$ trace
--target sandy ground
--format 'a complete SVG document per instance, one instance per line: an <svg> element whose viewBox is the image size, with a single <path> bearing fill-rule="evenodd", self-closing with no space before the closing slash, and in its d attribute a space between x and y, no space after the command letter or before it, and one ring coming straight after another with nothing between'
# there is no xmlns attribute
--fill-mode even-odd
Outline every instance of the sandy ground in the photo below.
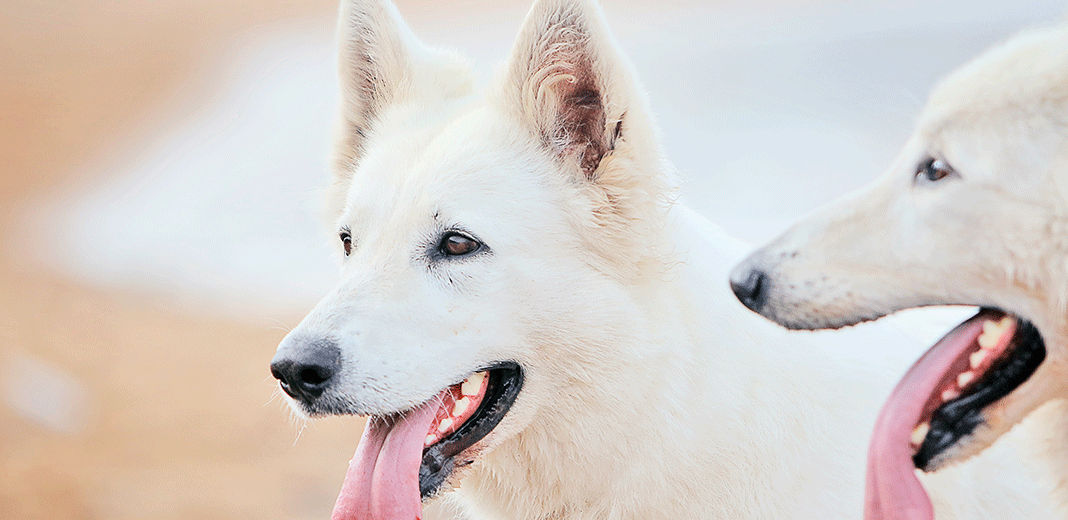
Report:
<svg viewBox="0 0 1068 520"><path fill-rule="evenodd" d="M6 368L24 365L27 358L40 361L68 375L84 389L84 411L76 413L73 427L55 431L0 408L0 508L7 518L246 518L254 516L277 518L325 518L361 425L352 420L319 423L296 442L299 429L278 401L268 403L275 388L264 370L282 331L251 328L211 318L184 315L122 297L89 290L41 274L21 272L5 263L0 279L0 319Z"/></svg>
<svg viewBox="0 0 1068 520"><path fill-rule="evenodd" d="M58 390L23 372L41 365L74 389L58 396L77 407L55 421L35 420L0 404L0 516L13 519L96 518L325 518L361 427L355 420L320 423L297 439L299 428L278 400L268 403L275 387L265 368L284 329L251 326L175 310L165 303L82 286L26 264L19 251L4 247L0 264L0 370L5 380L6 398L46 399ZM0 175L0 232L13 227L23 201L58 184L81 182L81 166L111 152L116 145L153 119L174 110L168 102L203 87L191 80L232 35L279 19L311 16L329 19L334 2L270 0L251 2L197 0L24 2L0 4L0 102L4 115L0 124L0 151L5 159ZM63 241L63 231L56 229L54 240Z"/></svg>

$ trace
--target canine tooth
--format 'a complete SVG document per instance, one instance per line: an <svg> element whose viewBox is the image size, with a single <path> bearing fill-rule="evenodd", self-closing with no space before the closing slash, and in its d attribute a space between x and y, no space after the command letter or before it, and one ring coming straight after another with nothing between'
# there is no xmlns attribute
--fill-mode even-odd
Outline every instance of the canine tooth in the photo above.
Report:
<svg viewBox="0 0 1068 520"><path fill-rule="evenodd" d="M976 369L986 360L989 355L989 352L985 350L980 350L973 353L969 356L969 364L972 369Z"/></svg>
<svg viewBox="0 0 1068 520"><path fill-rule="evenodd" d="M977 342L982 349L988 350L992 349L996 347L1000 339L1000 334L994 333L989 333L985 332L977 338Z"/></svg>
<svg viewBox="0 0 1068 520"><path fill-rule="evenodd" d="M942 391L941 398L943 402L949 401L956 398L960 396L960 392L958 390L951 388Z"/></svg>
<svg viewBox="0 0 1068 520"><path fill-rule="evenodd" d="M975 373L970 371L959 374L956 381L958 386L963 389L971 382L975 379Z"/></svg>
<svg viewBox="0 0 1068 520"><path fill-rule="evenodd" d="M459 416L463 414L467 409L471 402L471 400L467 397L463 397L454 403L454 407L452 413L453 416Z"/></svg>
<svg viewBox="0 0 1068 520"><path fill-rule="evenodd" d="M927 421L915 427L915 428L912 432L910 439L911 444L916 447L920 446L930 430L930 425Z"/></svg>
<svg viewBox="0 0 1068 520"><path fill-rule="evenodd" d="M997 332L999 335L1004 333L1014 321L1012 317L1006 316L997 322L990 320L984 321L983 326L984 332Z"/></svg>
<svg viewBox="0 0 1068 520"><path fill-rule="evenodd" d="M477 396L481 387L486 374L483 372L478 372L466 379L461 386L461 390L462 394L470 396Z"/></svg>
<svg viewBox="0 0 1068 520"><path fill-rule="evenodd" d="M990 349L994 348L1012 323L1013 319L1007 316L996 322L988 320L983 322L983 331L978 340L979 346L985 349Z"/></svg>
<svg viewBox="0 0 1068 520"><path fill-rule="evenodd" d="M433 444L437 441L437 437L436 436L432 434L428 434L426 438L425 439L425 446L429 446Z"/></svg>
<svg viewBox="0 0 1068 520"><path fill-rule="evenodd" d="M451 427L454 422L452 418L446 417L440 421L438 427L438 431L443 433L447 431Z"/></svg>

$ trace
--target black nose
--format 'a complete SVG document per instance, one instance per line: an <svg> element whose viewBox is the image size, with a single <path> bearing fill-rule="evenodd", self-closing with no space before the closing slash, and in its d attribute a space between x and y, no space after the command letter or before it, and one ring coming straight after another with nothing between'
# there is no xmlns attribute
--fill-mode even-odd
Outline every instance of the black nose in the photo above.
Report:
<svg viewBox="0 0 1068 520"><path fill-rule="evenodd" d="M340 367L340 350L333 341L319 340L312 342L281 349L272 361L270 368L272 375L280 381L281 388L290 396L308 403L319 397L328 386Z"/></svg>
<svg viewBox="0 0 1068 520"><path fill-rule="evenodd" d="M747 307L755 312L759 312L766 302L767 290L767 276L762 270L753 268L737 271L732 274L730 282L732 290L738 299Z"/></svg>

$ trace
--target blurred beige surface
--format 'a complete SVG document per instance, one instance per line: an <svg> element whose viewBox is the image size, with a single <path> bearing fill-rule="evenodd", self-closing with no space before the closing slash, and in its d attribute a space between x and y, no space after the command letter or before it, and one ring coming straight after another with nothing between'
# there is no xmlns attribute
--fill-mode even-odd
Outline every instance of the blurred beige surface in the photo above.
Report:
<svg viewBox="0 0 1068 520"><path fill-rule="evenodd" d="M5 243L0 260L0 379L0 504L0 517L13 519L98 518L325 518L361 428L357 420L328 421L311 428L296 442L300 429L277 399L266 366L284 329L249 326L177 311L163 302L89 288L33 267ZM17 224L18 210L26 200L55 185L83 183L81 166L113 151L117 143L156 118L178 110L170 102L201 87L195 79L201 68L234 34L284 18L321 17L328 24L335 4L327 1L121 0L117 1L4 2L0 7L0 122L0 237ZM14 402L56 404L75 407L50 420L15 411ZM55 229L50 240L64 241L63 229ZM42 365L48 378L31 372Z"/></svg>

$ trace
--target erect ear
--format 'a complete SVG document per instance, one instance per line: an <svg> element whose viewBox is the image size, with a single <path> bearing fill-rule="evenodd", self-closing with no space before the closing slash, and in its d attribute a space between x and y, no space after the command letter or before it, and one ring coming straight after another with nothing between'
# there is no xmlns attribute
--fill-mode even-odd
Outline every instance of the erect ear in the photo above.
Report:
<svg viewBox="0 0 1068 520"><path fill-rule="evenodd" d="M338 134L334 152L335 175L348 176L363 151L367 134L384 107L400 96L411 76L413 55L421 45L411 33L395 8L388 0L341 0L337 35L339 46L339 73L341 102Z"/></svg>
<svg viewBox="0 0 1068 520"><path fill-rule="evenodd" d="M368 139L387 110L394 105L410 102L418 102L432 107L435 102L468 94L472 88L472 76L467 62L455 53L426 46L416 38L390 0L341 0L337 35L339 46L339 72L341 104L333 152L334 181L328 197L328 214L332 217L339 212L354 171L365 153Z"/></svg>
<svg viewBox="0 0 1068 520"><path fill-rule="evenodd" d="M522 117L560 162L592 180L596 179L601 162L614 148L626 125L625 120L633 88L628 66L616 50L599 7L591 0L540 0L532 7L520 32L507 69L506 94L514 96L512 105L520 108Z"/></svg>

